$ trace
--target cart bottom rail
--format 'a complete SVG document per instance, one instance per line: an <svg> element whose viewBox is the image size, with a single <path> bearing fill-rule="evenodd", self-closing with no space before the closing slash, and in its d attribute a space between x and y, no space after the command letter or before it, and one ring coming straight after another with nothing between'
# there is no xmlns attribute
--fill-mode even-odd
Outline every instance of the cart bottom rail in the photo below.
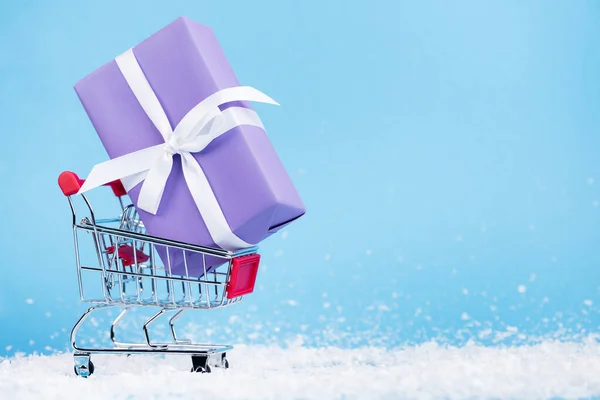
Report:
<svg viewBox="0 0 600 400"><path fill-rule="evenodd" d="M115 318L111 325L110 332L111 346L103 346L88 347L77 343L77 334L80 328L91 316L96 310L111 308L118 308L119 304L97 304L87 309L74 326L71 332L71 343L74 350L74 371L76 375L87 378L94 372L94 365L91 360L91 354L122 354L126 355L141 354L161 354L190 355L192 360L192 372L210 373L213 368L229 368L229 363L226 357L226 352L232 350L233 346L221 344L211 344L195 343L188 339L178 339L174 325L176 321L187 309L162 308L144 323L143 328L145 343L137 343L121 342L116 339L116 328L133 306L129 305ZM160 343L151 341L149 327L164 313L177 311L169 320L170 329L173 342L167 343Z"/></svg>

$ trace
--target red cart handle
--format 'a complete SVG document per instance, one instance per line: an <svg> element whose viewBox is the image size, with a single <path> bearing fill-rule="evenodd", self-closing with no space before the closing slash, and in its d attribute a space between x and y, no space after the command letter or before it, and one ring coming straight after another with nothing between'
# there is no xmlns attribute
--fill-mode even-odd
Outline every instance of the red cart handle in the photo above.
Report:
<svg viewBox="0 0 600 400"><path fill-rule="evenodd" d="M58 182L60 188L65 196L70 196L78 193L85 181L79 178L75 173L68 171L64 171L59 175ZM116 197L120 197L126 195L127 193L120 180L117 180L106 184L103 186L110 186L113 192Z"/></svg>

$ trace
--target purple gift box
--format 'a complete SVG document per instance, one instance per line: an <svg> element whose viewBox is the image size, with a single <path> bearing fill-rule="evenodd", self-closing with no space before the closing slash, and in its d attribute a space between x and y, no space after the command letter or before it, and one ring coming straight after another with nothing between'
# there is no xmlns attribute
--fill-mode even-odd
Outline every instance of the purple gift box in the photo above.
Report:
<svg viewBox="0 0 600 400"><path fill-rule="evenodd" d="M304 205L264 130L258 126L240 125L213 140L203 151L192 154L204 172L232 232L246 243L258 243L306 213ZM161 104L172 128L195 106L209 96L223 89L240 86L238 81L212 30L182 16L131 49L146 78ZM76 93L111 159L164 143L165 141L136 98L116 62L112 60L75 84ZM156 215L137 209L149 235L203 246L218 247L214 242L186 184L181 167L181 158L175 154L172 168ZM203 274L203 263L200 255L187 255L188 272L197 277ZM185 273L181 251L169 254L173 272L180 274ZM134 204L138 203L142 183L127 192ZM253 109L248 102L233 102L218 107L223 110L233 106ZM209 268L222 264L224 260L207 257L206 262ZM166 263L164 248L160 257Z"/></svg>

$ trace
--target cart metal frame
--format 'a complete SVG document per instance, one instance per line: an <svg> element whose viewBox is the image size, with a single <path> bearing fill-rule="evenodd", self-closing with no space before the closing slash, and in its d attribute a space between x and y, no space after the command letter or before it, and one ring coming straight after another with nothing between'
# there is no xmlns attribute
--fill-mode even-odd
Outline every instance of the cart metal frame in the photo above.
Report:
<svg viewBox="0 0 600 400"><path fill-rule="evenodd" d="M71 172L63 172L59 177L59 186L68 200L72 213L72 223L78 286L81 302L92 304L76 323L71 332L71 342L74 352L74 373L82 377L89 377L94 371L94 365L91 360L91 354L175 354L192 356L192 372L211 372L212 368L229 368L226 353L234 348L229 345L195 343L190 340L177 338L175 324L185 311L219 309L240 302L245 295L253 292L260 259L257 246L236 252L184 243L147 235L144 226L133 205L126 205L123 201L126 192L119 180L108 184L119 201L121 212L117 218L97 219L88 197L84 194L78 195L86 206L85 216L79 220L74 198L84 181ZM78 339L78 330L96 311L109 308L118 308L122 309L110 326L110 346L84 346ZM134 307L154 307L157 311L142 325L145 341L134 343L117 341L116 328ZM160 317L175 312L169 319L170 335L173 341L162 343L152 342L149 329ZM96 275L93 279L100 280L101 296L96 297L88 296L83 279L84 274ZM193 274L188 271L188 258L192 255L202 255L203 270ZM185 273L176 274L172 272L171 254L181 251ZM92 261L83 261L81 246L84 240L93 245ZM216 267L207 266L206 256L222 259L222 263ZM166 252L166 263L158 255L157 246Z"/></svg>

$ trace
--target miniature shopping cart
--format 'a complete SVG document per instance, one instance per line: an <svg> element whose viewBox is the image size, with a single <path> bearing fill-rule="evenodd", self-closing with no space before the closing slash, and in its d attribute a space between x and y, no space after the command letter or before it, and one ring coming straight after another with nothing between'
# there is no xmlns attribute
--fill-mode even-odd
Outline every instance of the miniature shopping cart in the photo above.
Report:
<svg viewBox="0 0 600 400"><path fill-rule="evenodd" d="M74 326L71 333L71 342L74 350L75 374L86 378L94 372L94 365L90 358L92 353L141 354L175 354L192 356L192 372L211 372L211 368L229 368L226 353L233 348L228 345L196 344L189 340L178 339L174 324L186 310L218 309L239 302L243 296L253 291L260 259L256 247L234 252L173 241L147 235L134 206L125 206L123 200L126 192L119 180L108 184L120 203L120 216L112 219L96 219L88 197L84 194L74 197L84 182L71 172L63 172L58 179L61 190L68 199L71 208L78 283L81 301L93 304L81 317ZM78 342L77 335L80 327L95 311L111 307L122 309L110 326L110 346L87 347ZM117 340L115 333L117 326L131 309L137 307L153 307L157 310L142 326L144 340L139 343L125 343ZM151 341L149 328L160 316L172 314L169 320L170 333L168 343L159 343ZM204 269L198 278L189 273L187 261L191 255L201 256ZM101 284L96 298L89 296L84 289L83 274ZM173 274L170 255L174 252L182 254L185 273ZM87 208L85 217L79 220L75 205L76 201L81 201L81 207ZM207 266L206 257L223 259L222 265L215 267ZM90 261L83 261L84 243L92 246ZM166 263L159 258L158 248L166 249Z"/></svg>

